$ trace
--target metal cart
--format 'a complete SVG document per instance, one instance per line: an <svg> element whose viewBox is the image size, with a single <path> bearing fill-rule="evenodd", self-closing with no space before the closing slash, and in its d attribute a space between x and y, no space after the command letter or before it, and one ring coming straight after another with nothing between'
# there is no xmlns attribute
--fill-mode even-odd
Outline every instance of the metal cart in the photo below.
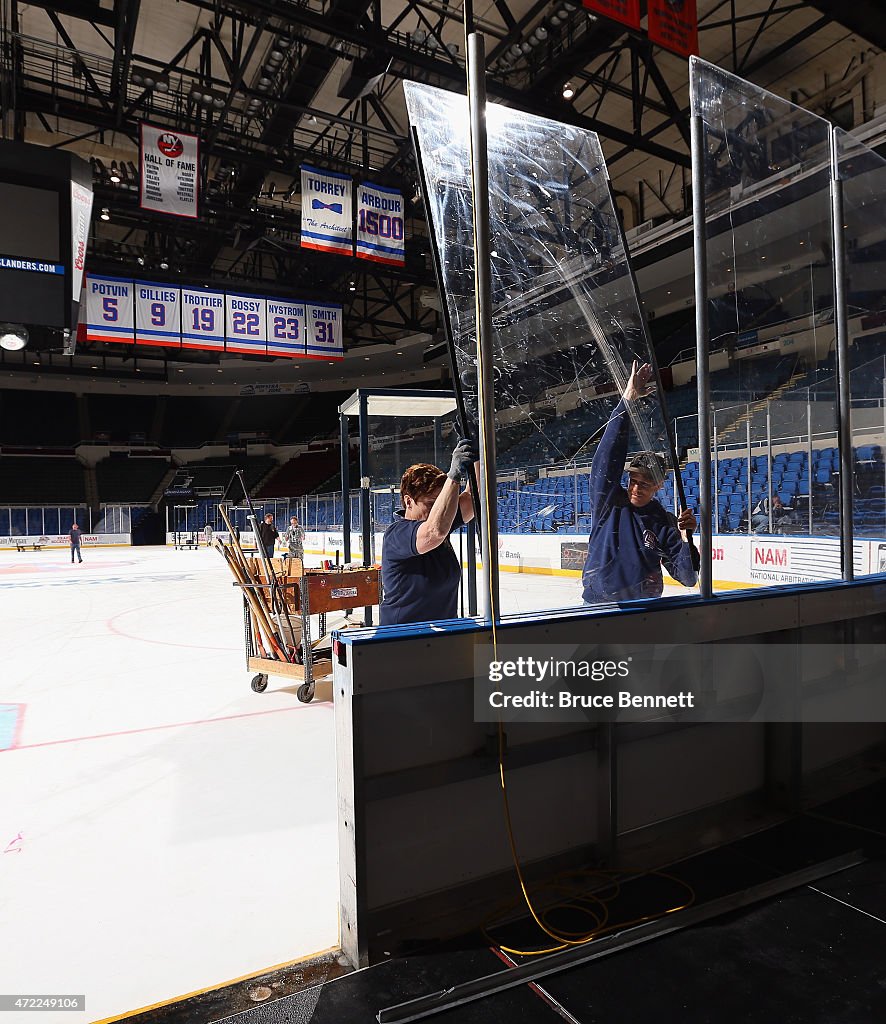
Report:
<svg viewBox="0 0 886 1024"><path fill-rule="evenodd" d="M291 626L286 640L288 648L295 652L295 661L288 662L269 657L260 648L254 613L244 594L244 626L247 669L255 674L250 683L254 692L262 692L267 688L269 675L300 681L296 697L306 703L314 699L332 700L332 651L317 648L325 634L327 613L380 604L381 597L381 575L377 567L330 569L303 569L297 559L274 559L272 564L276 577L276 587L283 597ZM251 584L235 584L267 592L275 585L267 579L261 560L252 560L250 566ZM317 640L312 638L311 615L319 616Z"/></svg>

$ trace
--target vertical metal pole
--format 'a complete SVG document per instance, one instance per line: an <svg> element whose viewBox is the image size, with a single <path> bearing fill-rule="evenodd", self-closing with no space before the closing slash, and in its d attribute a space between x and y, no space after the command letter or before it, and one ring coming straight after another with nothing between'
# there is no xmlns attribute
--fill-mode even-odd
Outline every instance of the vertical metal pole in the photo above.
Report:
<svg viewBox="0 0 886 1024"><path fill-rule="evenodd" d="M708 361L708 284L707 275L705 190L703 170L705 150L703 120L696 113L691 119L692 183L695 297L695 307L699 452L700 560L699 585L700 597L710 599L712 595L711 480L710 440L711 432L710 401L710 379Z"/></svg>
<svg viewBox="0 0 886 1024"><path fill-rule="evenodd" d="M349 490L350 481L349 476L349 423L348 416L344 413L340 413L340 459L343 543L343 554L344 564L349 564L351 560L351 516Z"/></svg>
<svg viewBox="0 0 886 1024"><path fill-rule="evenodd" d="M467 524L466 531L467 566L466 566L468 590L468 616L476 616L478 612L476 553L477 544L476 535L476 520L472 520Z"/></svg>
<svg viewBox="0 0 886 1024"><path fill-rule="evenodd" d="M751 421L749 404L746 408L746 431L747 453L747 484L746 488L747 496L747 531L750 536L751 532L752 490L752 466L751 443Z"/></svg>
<svg viewBox="0 0 886 1024"><path fill-rule="evenodd" d="M767 447L768 480L767 487L769 499L768 509L769 519L769 533L771 536L773 523L772 508L773 487L772 480L773 470L772 449L771 426L771 411L770 402L767 402L766 411Z"/></svg>
<svg viewBox="0 0 886 1024"><path fill-rule="evenodd" d="M809 395L809 389L807 389L807 465L808 487L808 531L810 536L812 536L813 530L813 511L812 507L813 493L812 462L812 420L811 403Z"/></svg>
<svg viewBox="0 0 886 1024"><path fill-rule="evenodd" d="M499 620L498 527L495 497L495 465L494 396L491 300L488 163L487 157L485 69L485 45L482 35L472 32L468 35L467 61L468 100L470 123L470 158L472 183L476 312L481 436L480 441L480 475L479 486L483 519L481 546L483 578L482 613L485 620L494 624Z"/></svg>
<svg viewBox="0 0 886 1024"><path fill-rule="evenodd" d="M367 395L360 393L359 398L359 436L361 516L361 530L363 545L363 565L368 567L371 563L371 553L370 490L371 481L370 476L368 433L368 404ZM371 606L366 606L364 610L364 624L368 626L373 624L373 614Z"/></svg>
<svg viewBox="0 0 886 1024"><path fill-rule="evenodd" d="M442 451L442 422L439 416L434 418L433 441L434 448L433 453L433 465L439 465Z"/></svg>
<svg viewBox="0 0 886 1024"><path fill-rule="evenodd" d="M716 416L712 416L712 429L714 461L713 493L715 518L715 531L718 535L721 529L719 507L719 458L717 433Z"/></svg>
<svg viewBox="0 0 886 1024"><path fill-rule="evenodd" d="M837 172L837 158L835 140L832 134L832 171L831 190L834 260L834 301L837 363L836 370L837 380L838 448L840 459L840 492L839 501L841 536L841 557L843 578L847 581L854 580L853 547L853 460L851 428L849 343L846 310L846 268L844 238L843 188Z"/></svg>

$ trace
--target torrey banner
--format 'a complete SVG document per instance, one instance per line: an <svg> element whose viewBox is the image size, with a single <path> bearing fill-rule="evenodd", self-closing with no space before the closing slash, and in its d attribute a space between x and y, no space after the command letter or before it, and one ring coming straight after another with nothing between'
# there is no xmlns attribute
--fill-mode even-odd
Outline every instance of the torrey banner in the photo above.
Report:
<svg viewBox="0 0 886 1024"><path fill-rule="evenodd" d="M640 7L640 0L583 0L583 4L586 9L624 24L635 29L639 29L641 16Z"/></svg>
<svg viewBox="0 0 886 1024"><path fill-rule="evenodd" d="M141 183L140 203L142 208L181 217L198 218L198 187L199 141L197 136L150 125L142 122L140 155Z"/></svg>
<svg viewBox="0 0 886 1024"><path fill-rule="evenodd" d="M687 57L698 54L698 24L696 0L648 0L648 34L650 41L683 57Z"/></svg>
<svg viewBox="0 0 886 1024"><path fill-rule="evenodd" d="M348 176L302 164L301 171L302 211L301 222L301 247L353 256L352 209L352 179Z"/></svg>
<svg viewBox="0 0 886 1024"><path fill-rule="evenodd" d="M404 234L404 203L402 193L398 190L362 182L358 187L356 250L357 257L389 265L403 265L405 261Z"/></svg>

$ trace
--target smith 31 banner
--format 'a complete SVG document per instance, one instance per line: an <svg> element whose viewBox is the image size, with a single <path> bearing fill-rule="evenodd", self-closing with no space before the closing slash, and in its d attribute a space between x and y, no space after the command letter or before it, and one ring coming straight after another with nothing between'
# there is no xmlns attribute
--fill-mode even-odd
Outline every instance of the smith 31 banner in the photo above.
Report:
<svg viewBox="0 0 886 1024"><path fill-rule="evenodd" d="M583 0L584 7L594 13L599 14L622 23L639 30L641 17L640 6L640 0Z"/></svg>
<svg viewBox="0 0 886 1024"><path fill-rule="evenodd" d="M182 341L184 347L212 350L225 350L225 293L200 289L182 289Z"/></svg>
<svg viewBox="0 0 886 1024"><path fill-rule="evenodd" d="M267 355L305 356L305 305L301 303L267 298L267 328L268 334Z"/></svg>
<svg viewBox="0 0 886 1024"><path fill-rule="evenodd" d="M301 216L301 247L353 256L352 211L352 191L353 183L350 177L302 164L301 171L302 211Z"/></svg>
<svg viewBox="0 0 886 1024"><path fill-rule="evenodd" d="M130 281L87 275L86 284L86 340L116 343L134 343L133 297L134 284Z"/></svg>
<svg viewBox="0 0 886 1024"><path fill-rule="evenodd" d="M306 342L306 355L311 358L344 359L342 336L343 310L341 305L325 305L305 304L307 337Z"/></svg>
<svg viewBox="0 0 886 1024"><path fill-rule="evenodd" d="M266 299L252 295L226 293L227 334L226 351L236 353L265 355L267 350L266 317Z"/></svg>
<svg viewBox="0 0 886 1024"><path fill-rule="evenodd" d="M136 344L181 348L180 288L163 284L137 281L135 285L135 326Z"/></svg>
<svg viewBox="0 0 886 1024"><path fill-rule="evenodd" d="M650 41L683 57L687 57L698 54L698 26L696 0L648 0L648 34Z"/></svg>
<svg viewBox="0 0 886 1024"><path fill-rule="evenodd" d="M198 217L198 187L199 141L197 136L149 125L141 122L140 162L141 172L141 208L182 217L193 218Z"/></svg>
<svg viewBox="0 0 886 1024"><path fill-rule="evenodd" d="M404 206L402 193L397 190L362 182L358 187L356 255L360 258L391 265L402 265L405 261L404 238Z"/></svg>

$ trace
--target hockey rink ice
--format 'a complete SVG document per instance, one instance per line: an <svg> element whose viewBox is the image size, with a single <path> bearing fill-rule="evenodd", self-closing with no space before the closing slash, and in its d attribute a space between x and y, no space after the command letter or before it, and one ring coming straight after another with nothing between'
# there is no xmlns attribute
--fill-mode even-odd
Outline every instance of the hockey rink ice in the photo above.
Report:
<svg viewBox="0 0 886 1024"><path fill-rule="evenodd" d="M9 938L0 963L0 992L86 994L86 1013L42 1014L41 1021L103 1020L253 974L338 946L335 760L332 705L298 702L294 686L272 676L266 693L252 693L244 656L242 602L220 555L211 549L86 548L83 565L71 564L68 549L0 553L0 607L6 640L0 689L0 931ZM574 602L580 580L502 573L504 612Z"/></svg>

